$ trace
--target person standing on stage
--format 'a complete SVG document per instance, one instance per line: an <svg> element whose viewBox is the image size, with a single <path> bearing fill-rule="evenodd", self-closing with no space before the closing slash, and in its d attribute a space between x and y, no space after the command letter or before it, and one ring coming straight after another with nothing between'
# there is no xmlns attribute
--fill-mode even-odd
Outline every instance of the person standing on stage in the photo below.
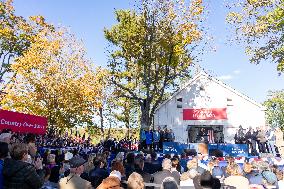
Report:
<svg viewBox="0 0 284 189"><path fill-rule="evenodd" d="M205 133L205 128L201 128L198 135L199 137L199 142L203 142L207 143L208 141L208 136L206 132Z"/></svg>
<svg viewBox="0 0 284 189"><path fill-rule="evenodd" d="M153 140L153 134L151 129L149 129L146 133L146 141L147 149L150 150Z"/></svg>
<svg viewBox="0 0 284 189"><path fill-rule="evenodd" d="M153 134L154 146L154 150L157 150L155 151L159 150L159 144L160 138L160 134L158 130L154 130Z"/></svg>
<svg viewBox="0 0 284 189"><path fill-rule="evenodd" d="M257 140L258 130L254 129L256 130L252 130L251 142L252 148L251 154L256 156L257 154L258 156L257 147L256 149Z"/></svg>
<svg viewBox="0 0 284 189"><path fill-rule="evenodd" d="M164 131L159 127L158 129L160 136L159 145L159 149L162 150L163 148L163 144L165 137Z"/></svg>
<svg viewBox="0 0 284 189"><path fill-rule="evenodd" d="M248 131L245 135L245 139L246 143L248 146L251 152L253 151L252 144L252 140L251 142L252 138L252 128L250 127Z"/></svg>
<svg viewBox="0 0 284 189"><path fill-rule="evenodd" d="M259 152L262 153L266 153L266 149L265 144L267 140L266 139L266 131L265 133L264 129L260 129L258 132L257 138L259 141Z"/></svg>
<svg viewBox="0 0 284 189"><path fill-rule="evenodd" d="M241 125L240 125L238 130L236 134L235 135L235 143L238 144L244 144L245 142L245 135L244 130Z"/></svg>
<svg viewBox="0 0 284 189"><path fill-rule="evenodd" d="M140 139L140 145L142 149L145 149L146 147L146 133L144 129L142 129Z"/></svg>
<svg viewBox="0 0 284 189"><path fill-rule="evenodd" d="M170 138L169 131L166 127L164 135L164 141L166 142L170 142Z"/></svg>
<svg viewBox="0 0 284 189"><path fill-rule="evenodd" d="M170 142L174 142L175 138L175 136L171 128L169 131L169 138Z"/></svg>
<svg viewBox="0 0 284 189"><path fill-rule="evenodd" d="M275 135L274 129L270 128L271 129L268 129L267 133L268 139L267 137L268 141L268 144L269 152L273 154L273 156L276 156L275 145L276 138Z"/></svg>

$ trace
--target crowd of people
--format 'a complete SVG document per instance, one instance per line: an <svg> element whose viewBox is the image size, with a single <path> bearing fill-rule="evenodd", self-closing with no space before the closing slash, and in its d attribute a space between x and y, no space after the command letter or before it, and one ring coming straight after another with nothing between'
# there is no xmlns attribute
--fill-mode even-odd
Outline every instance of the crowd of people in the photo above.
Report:
<svg viewBox="0 0 284 189"><path fill-rule="evenodd" d="M13 133L8 130L4 130L0 135L0 189L14 189L19 188L26 189L30 188L39 189L87 189L91 188L106 189L119 189L123 188L132 189L142 189L146 188L161 189L193 188L200 189L209 188L216 189L221 187L243 189L284 188L283 171L283 162L265 158L243 159L236 159L231 157L221 158L210 157L206 155L189 152L178 155L163 154L158 154L154 151L148 153L138 152L131 148L131 144L125 140L118 141L115 139L111 138L95 146L90 143L90 138L83 143L67 137L54 136L50 135L42 136L30 134L21 134Z"/></svg>
<svg viewBox="0 0 284 189"><path fill-rule="evenodd" d="M235 135L235 143L238 144L247 144L249 147L249 151L251 155L259 155L259 153L269 153L273 155L273 156L280 155L284 155L283 152L283 134L280 128L270 128L272 127L264 128L257 128L255 129L251 128L245 129L240 126L236 134Z"/></svg>
<svg viewBox="0 0 284 189"><path fill-rule="evenodd" d="M141 140L140 144L139 149L145 149L158 151L163 149L163 142L174 142L175 138L174 132L170 129L164 128L166 129L161 129L159 126L158 129L152 130L153 129L145 130L143 129L142 128L140 136L141 135L140 141Z"/></svg>

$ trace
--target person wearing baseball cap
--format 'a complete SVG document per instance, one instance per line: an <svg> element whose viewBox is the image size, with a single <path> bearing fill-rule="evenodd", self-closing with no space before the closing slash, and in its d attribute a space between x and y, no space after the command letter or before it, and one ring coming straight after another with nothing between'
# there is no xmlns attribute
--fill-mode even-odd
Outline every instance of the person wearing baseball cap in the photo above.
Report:
<svg viewBox="0 0 284 189"><path fill-rule="evenodd" d="M69 162L70 166L70 173L68 176L61 179L60 178L59 185L59 189L91 189L92 187L91 182L88 181L81 178L80 176L84 171L84 164L87 162L83 158L76 156L72 158L71 158Z"/></svg>

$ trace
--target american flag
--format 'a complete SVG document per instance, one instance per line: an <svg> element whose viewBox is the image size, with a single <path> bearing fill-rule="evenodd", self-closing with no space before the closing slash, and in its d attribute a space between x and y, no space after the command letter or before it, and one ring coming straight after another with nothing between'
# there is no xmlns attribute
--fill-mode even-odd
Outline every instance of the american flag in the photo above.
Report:
<svg viewBox="0 0 284 189"><path fill-rule="evenodd" d="M214 143L215 142L214 137L214 130L213 129L209 129L208 132L208 142L210 143Z"/></svg>

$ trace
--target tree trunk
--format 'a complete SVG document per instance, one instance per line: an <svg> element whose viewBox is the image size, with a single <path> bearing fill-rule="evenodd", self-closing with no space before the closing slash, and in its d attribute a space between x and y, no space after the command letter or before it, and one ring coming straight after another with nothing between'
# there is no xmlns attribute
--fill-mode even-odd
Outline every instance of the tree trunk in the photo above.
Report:
<svg viewBox="0 0 284 189"><path fill-rule="evenodd" d="M103 117L103 109L101 106L99 109L100 123L100 128L102 135L103 137L104 135L104 129L103 120L104 122Z"/></svg>
<svg viewBox="0 0 284 189"><path fill-rule="evenodd" d="M148 103L145 99L144 102L142 106L141 107L141 117L140 121L141 125L141 129L145 129L145 130L149 129L152 124L150 113L150 106L149 101Z"/></svg>
<svg viewBox="0 0 284 189"><path fill-rule="evenodd" d="M112 125L111 121L110 124L108 131L108 135L107 133L109 139L110 137Z"/></svg>

